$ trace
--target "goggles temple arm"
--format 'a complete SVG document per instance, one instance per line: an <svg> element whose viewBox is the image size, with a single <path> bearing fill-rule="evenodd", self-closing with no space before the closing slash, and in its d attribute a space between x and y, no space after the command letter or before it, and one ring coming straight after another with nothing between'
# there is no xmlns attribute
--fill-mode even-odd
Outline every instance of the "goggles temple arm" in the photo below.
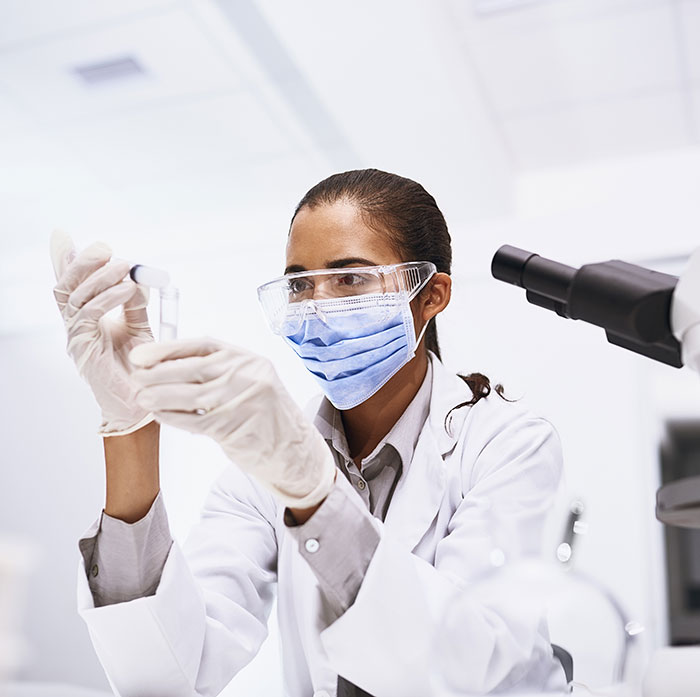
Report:
<svg viewBox="0 0 700 697"><path fill-rule="evenodd" d="M434 266L431 264L432 267L429 272L425 279L421 280L412 291L408 293L408 298L410 302L425 288L427 284L431 279L437 272Z"/></svg>

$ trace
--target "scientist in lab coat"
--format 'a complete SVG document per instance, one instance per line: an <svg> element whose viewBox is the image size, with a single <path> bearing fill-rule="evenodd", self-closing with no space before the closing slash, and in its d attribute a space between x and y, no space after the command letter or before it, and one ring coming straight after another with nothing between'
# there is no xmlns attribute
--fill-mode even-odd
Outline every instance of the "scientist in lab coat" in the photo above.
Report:
<svg viewBox="0 0 700 697"><path fill-rule="evenodd" d="M495 528L519 531L518 554L538 553L543 524L561 477L560 441L549 423L501 397L483 375L456 376L441 363L435 318L450 302L451 245L446 223L433 197L416 181L372 169L335 174L312 188L296 208L287 239L285 274L257 289L267 320L311 372L325 395L314 415L305 416L285 390L268 359L209 338L154 344L147 320L145 293L128 278L128 263L111 259L111 249L99 242L76 254L67 235L54 234L51 251L57 278L55 295L68 333L68 349L102 409L107 491L103 513L80 542L79 609L112 687L121 697L217 695L255 655L266 636L269 611L277 593L285 692L290 697L332 696L423 697L434 693L435 645L450 646L441 663L460 677L463 694L559 688L565 681L539 618L513 601L467 602L472 587L489 572ZM207 435L219 443L232 462L214 486L183 549L172 540L158 479L159 423ZM124 308L119 321L104 315L116 307ZM461 630L446 638L446 626Z"/></svg>

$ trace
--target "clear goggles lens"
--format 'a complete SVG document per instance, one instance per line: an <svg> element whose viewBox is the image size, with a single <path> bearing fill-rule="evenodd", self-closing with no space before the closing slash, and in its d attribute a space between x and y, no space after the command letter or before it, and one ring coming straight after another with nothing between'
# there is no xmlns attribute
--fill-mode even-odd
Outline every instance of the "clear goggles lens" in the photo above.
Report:
<svg viewBox="0 0 700 697"><path fill-rule="evenodd" d="M407 295L410 302L437 270L433 262L407 262L393 265L318 270L291 273L258 287L258 296L264 312L273 332L284 335L290 335L299 329L308 315L313 314L323 315L362 306L379 305L388 308L395 306L399 298Z"/></svg>

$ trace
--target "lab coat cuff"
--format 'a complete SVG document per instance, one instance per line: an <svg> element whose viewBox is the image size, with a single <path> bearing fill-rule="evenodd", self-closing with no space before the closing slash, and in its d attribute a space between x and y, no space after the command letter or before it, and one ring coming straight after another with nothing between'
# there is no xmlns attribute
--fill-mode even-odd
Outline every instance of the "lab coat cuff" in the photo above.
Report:
<svg viewBox="0 0 700 697"><path fill-rule="evenodd" d="M202 650L192 651L191 646L203 646L206 614L203 596L192 575L182 552L177 544L173 544L168 555L160 583L155 595L102 607L95 607L84 564L80 561L78 580L78 612L86 623L99 659L108 676L119 676L119 694L128 695L143 694L145 690L152 694L193 695Z"/></svg>
<svg viewBox="0 0 700 697"><path fill-rule="evenodd" d="M145 517L134 523L128 523L112 517L103 512L101 517L86 533L79 545L93 598L97 607L123 602L155 594L172 542L165 506L160 492Z"/></svg>

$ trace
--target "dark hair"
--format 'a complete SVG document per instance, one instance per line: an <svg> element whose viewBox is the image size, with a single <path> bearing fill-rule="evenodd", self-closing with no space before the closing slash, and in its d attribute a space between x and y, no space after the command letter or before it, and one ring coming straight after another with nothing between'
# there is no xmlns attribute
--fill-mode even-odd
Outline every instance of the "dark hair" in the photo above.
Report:
<svg viewBox="0 0 700 697"><path fill-rule="evenodd" d="M452 257L451 240L445 219L434 198L418 183L410 179L375 169L349 171L332 175L311 188L298 204L291 222L304 206L312 209L320 205L346 200L356 205L365 223L371 228L387 236L396 253L405 261L429 261L434 263L438 272L450 274ZM466 376L460 375L474 393L472 399L454 407L471 406L490 394L492 388L489 379L481 373L472 373ZM426 348L441 358L435 318L431 318L425 333ZM495 385L494 390L502 396L503 389L501 385Z"/></svg>

